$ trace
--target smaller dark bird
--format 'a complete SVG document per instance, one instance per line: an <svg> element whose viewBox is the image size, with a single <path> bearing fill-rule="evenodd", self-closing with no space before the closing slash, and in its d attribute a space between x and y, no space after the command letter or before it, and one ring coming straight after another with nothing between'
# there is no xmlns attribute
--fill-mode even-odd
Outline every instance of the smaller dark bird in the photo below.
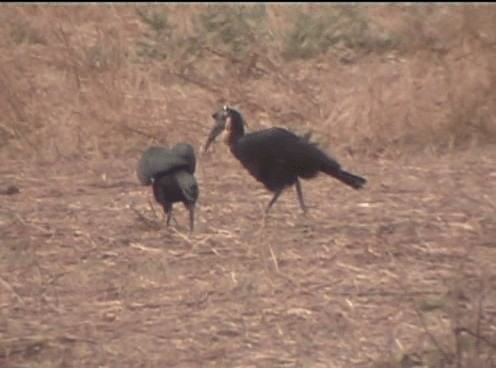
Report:
<svg viewBox="0 0 496 368"><path fill-rule="evenodd" d="M173 204L177 202L182 202L189 211L190 217L190 231L192 232L194 228L194 217L195 205L199 195L199 187L194 175L196 164L196 158L192 145L185 143L179 143L171 149L161 146L154 146L147 149L143 154L139 162L137 170L137 175L139 180L142 185L152 185L154 197L157 202L162 205L164 212L167 216L167 226L169 226L172 214Z"/></svg>
<svg viewBox="0 0 496 368"><path fill-rule="evenodd" d="M302 210L306 212L301 185L298 178L309 179L315 177L321 172L326 174L355 189L360 189L365 185L366 179L343 170L338 162L309 141L308 136L301 137L285 129L276 127L245 134L244 130L245 122L241 114L234 109L225 106L212 114L215 124L208 136L205 146L205 152L218 135L222 133L224 142L228 145L232 153L256 180L264 184L274 195L265 210L266 214L285 188L295 185L299 202Z"/></svg>

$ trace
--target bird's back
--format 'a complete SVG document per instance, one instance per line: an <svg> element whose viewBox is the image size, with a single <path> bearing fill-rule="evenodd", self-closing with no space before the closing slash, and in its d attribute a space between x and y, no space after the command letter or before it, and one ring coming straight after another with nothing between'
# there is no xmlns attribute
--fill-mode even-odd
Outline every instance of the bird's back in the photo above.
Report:
<svg viewBox="0 0 496 368"><path fill-rule="evenodd" d="M283 128L271 128L244 135L233 148L233 153L255 178L263 183L270 190L278 190L295 183L298 177L309 178L316 176L321 171L339 170L339 164L309 141Z"/></svg>
<svg viewBox="0 0 496 368"><path fill-rule="evenodd" d="M179 169L186 169L190 171L193 164L193 173L194 171L194 161L193 163L186 157L177 154L177 153L162 146L154 146L147 149L143 154L139 162L137 170L137 175L139 180L142 185L150 185L152 182L152 178L172 172Z"/></svg>

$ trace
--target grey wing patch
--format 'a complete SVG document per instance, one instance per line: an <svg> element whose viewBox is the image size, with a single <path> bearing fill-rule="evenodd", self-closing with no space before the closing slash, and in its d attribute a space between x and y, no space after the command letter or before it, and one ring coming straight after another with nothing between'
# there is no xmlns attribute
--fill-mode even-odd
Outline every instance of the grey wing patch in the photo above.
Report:
<svg viewBox="0 0 496 368"><path fill-rule="evenodd" d="M165 173L181 166L188 166L189 164L186 159L171 153L172 152L165 147L161 146L154 146L147 149L143 154L139 162L137 170L137 175L139 180L142 185L150 185L154 176L158 174Z"/></svg>
<svg viewBox="0 0 496 368"><path fill-rule="evenodd" d="M185 198L190 202L195 203L199 196L199 187L197 182L194 176L187 171L181 170L174 175L183 193Z"/></svg>
<svg viewBox="0 0 496 368"><path fill-rule="evenodd" d="M190 144L184 143L178 143L171 149L171 153L176 156L183 159L184 160L188 163L188 171L190 174L194 174L196 166L196 160L195 153L193 148Z"/></svg>

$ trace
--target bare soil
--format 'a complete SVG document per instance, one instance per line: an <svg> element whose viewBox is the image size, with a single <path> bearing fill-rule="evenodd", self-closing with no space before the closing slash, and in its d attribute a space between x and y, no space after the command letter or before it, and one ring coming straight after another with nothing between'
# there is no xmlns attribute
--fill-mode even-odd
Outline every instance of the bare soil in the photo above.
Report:
<svg viewBox="0 0 496 368"><path fill-rule="evenodd" d="M496 149L489 147L441 157L418 156L404 161L340 158L344 166L368 179L367 188L357 192L324 175L302 184L310 213L306 217L300 212L294 188L284 193L263 223L261 213L271 196L218 144L214 152L201 155L197 174L201 187L196 230L190 237L186 209L176 205L173 225L166 229L162 211L151 199L151 187L139 187L134 171L138 155L95 161L62 161L56 164L4 162L1 170L0 188L16 185L21 193L1 196L0 229L2 244L0 251L0 367L383 367L411 356L427 362L438 349L428 331L432 332L446 354L454 353L452 305L457 305L457 323L476 332L493 342L496 330L496 220ZM441 303L429 313L421 308L436 299Z"/></svg>

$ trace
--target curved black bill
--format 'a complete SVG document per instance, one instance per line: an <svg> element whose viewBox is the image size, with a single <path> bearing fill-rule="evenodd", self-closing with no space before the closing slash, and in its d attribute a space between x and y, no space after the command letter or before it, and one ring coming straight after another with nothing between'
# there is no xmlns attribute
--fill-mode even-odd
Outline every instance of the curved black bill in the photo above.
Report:
<svg viewBox="0 0 496 368"><path fill-rule="evenodd" d="M225 127L225 119L219 114L215 113L211 116L216 120L216 122L214 126L210 132L207 139L204 150L206 152L208 149L210 145L220 134L224 129Z"/></svg>

